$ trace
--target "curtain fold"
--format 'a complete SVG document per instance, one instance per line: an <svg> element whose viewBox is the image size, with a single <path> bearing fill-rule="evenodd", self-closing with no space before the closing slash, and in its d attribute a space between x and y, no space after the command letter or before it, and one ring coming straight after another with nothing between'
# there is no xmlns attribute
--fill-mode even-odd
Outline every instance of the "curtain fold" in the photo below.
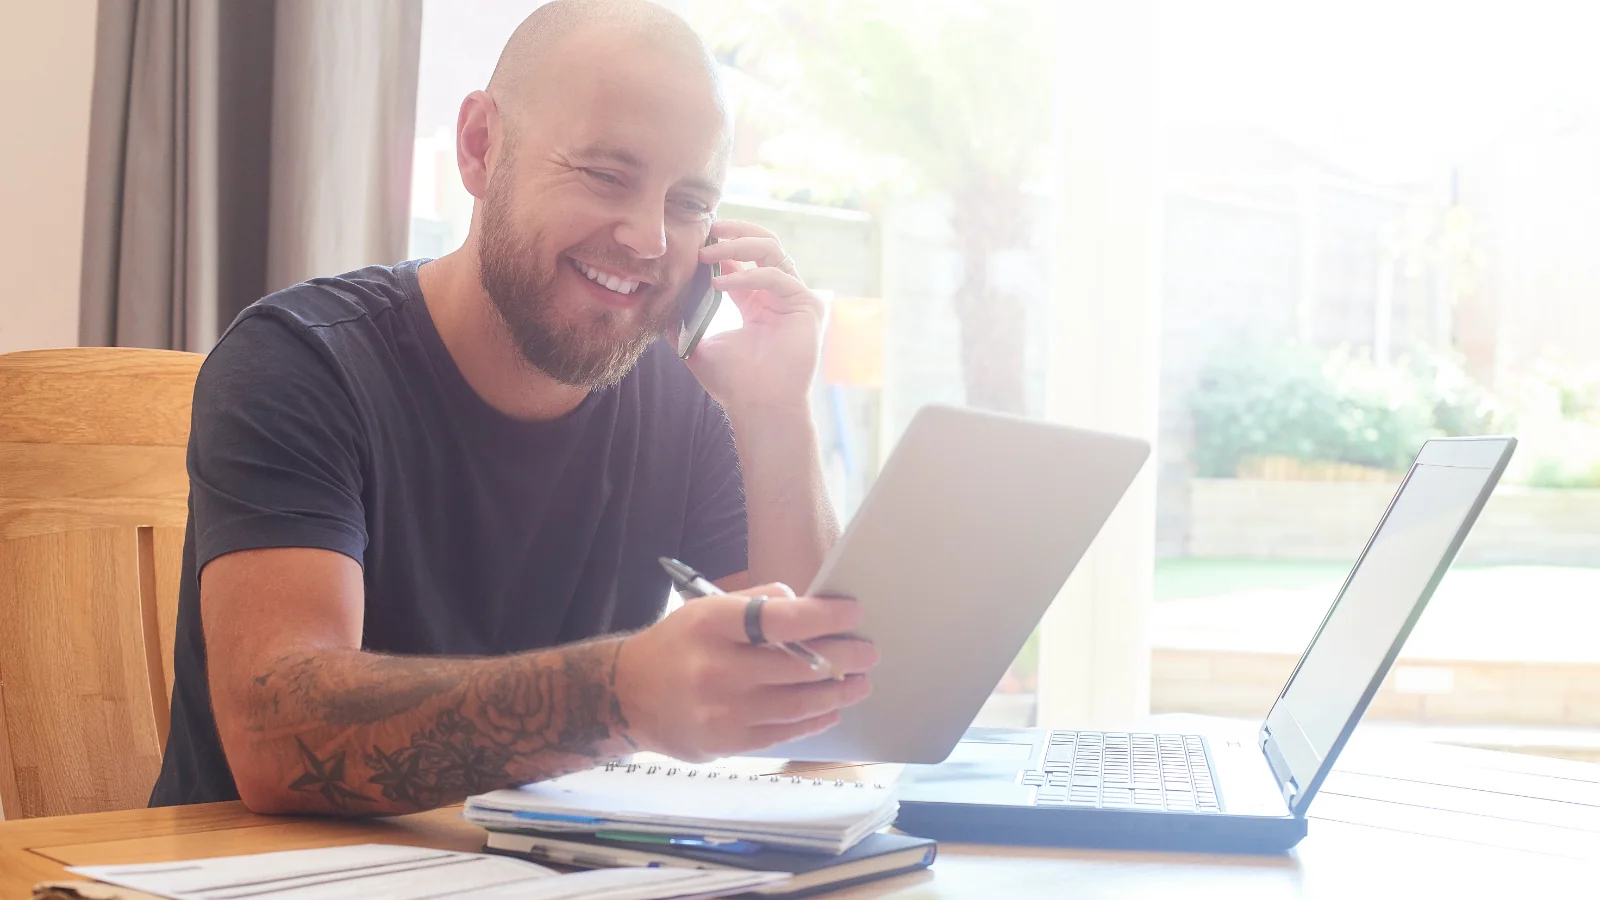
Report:
<svg viewBox="0 0 1600 900"><path fill-rule="evenodd" d="M406 252L421 23L421 3L384 0L277 0L271 210L267 281L272 290L320 275L333 274L373 263L398 261Z"/></svg>
<svg viewBox="0 0 1600 900"><path fill-rule="evenodd" d="M239 310L264 294L310 277L403 258L406 246L410 166L422 0L100 0L87 194L80 344L207 350Z"/></svg>

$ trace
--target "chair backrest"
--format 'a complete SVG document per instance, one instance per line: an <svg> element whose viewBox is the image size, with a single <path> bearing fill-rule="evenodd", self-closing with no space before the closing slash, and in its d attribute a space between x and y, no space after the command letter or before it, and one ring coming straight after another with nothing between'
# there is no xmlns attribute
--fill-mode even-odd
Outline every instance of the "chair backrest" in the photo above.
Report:
<svg viewBox="0 0 1600 900"><path fill-rule="evenodd" d="M188 489L185 456L194 383L203 355L127 348L81 348L0 354L0 818L10 819L142 807L157 773L169 723L172 647Z"/></svg>

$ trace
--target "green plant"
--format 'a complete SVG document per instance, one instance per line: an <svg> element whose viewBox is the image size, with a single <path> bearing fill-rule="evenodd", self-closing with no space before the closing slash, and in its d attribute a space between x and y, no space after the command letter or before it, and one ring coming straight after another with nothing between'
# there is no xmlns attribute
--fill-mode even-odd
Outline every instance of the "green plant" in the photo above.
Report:
<svg viewBox="0 0 1600 900"><path fill-rule="evenodd" d="M1338 417L1338 400L1316 360L1297 348L1256 345L1220 355L1202 370L1199 384L1190 401L1195 433L1193 461L1199 475L1206 477L1232 477L1243 459L1252 456L1286 456L1306 460L1319 458L1319 449L1335 442Z"/></svg>
<svg viewBox="0 0 1600 900"><path fill-rule="evenodd" d="M1541 411L1558 416L1564 421L1600 424L1600 366L1593 363L1583 365L1559 358L1546 358L1537 365L1524 385L1538 395L1537 399L1529 398L1534 404L1545 406Z"/></svg>
<svg viewBox="0 0 1600 900"><path fill-rule="evenodd" d="M1378 364L1342 349L1327 353L1303 346L1259 344L1229 348L1203 368L1198 387L1191 399L1195 438L1192 462L1202 477L1233 477L1243 459L1279 455L1307 462L1340 462L1394 471L1405 469L1423 441L1435 435L1484 433L1497 415L1493 400L1448 358L1409 359L1393 364Z"/></svg>
<svg viewBox="0 0 1600 900"><path fill-rule="evenodd" d="M1322 368L1335 393L1339 412L1333 444L1322 449L1325 459L1394 471L1405 470L1424 441L1442 432L1435 422L1436 400L1415 371L1405 364L1378 365L1343 348L1330 353Z"/></svg>
<svg viewBox="0 0 1600 900"><path fill-rule="evenodd" d="M1523 471L1517 474L1514 480L1535 487L1566 489L1600 488L1600 458L1592 456L1586 459L1574 459L1537 451L1528 457L1530 461Z"/></svg>
<svg viewBox="0 0 1600 900"><path fill-rule="evenodd" d="M1446 436L1464 436L1485 434L1506 430L1513 422L1503 401L1474 379L1464 368L1458 353L1427 350L1418 350L1410 358L1414 369L1433 400L1433 421L1440 433Z"/></svg>
<svg viewBox="0 0 1600 900"><path fill-rule="evenodd" d="M1546 359L1523 376L1509 380L1508 389L1517 412L1516 432L1521 442L1506 477L1511 482L1550 488L1600 488L1600 371Z"/></svg>

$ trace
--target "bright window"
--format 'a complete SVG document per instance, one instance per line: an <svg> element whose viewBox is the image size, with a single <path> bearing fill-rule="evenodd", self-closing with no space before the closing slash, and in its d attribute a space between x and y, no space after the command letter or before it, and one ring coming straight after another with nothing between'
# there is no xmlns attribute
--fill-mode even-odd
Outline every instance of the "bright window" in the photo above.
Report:
<svg viewBox="0 0 1600 900"><path fill-rule="evenodd" d="M1157 373L1153 600L1129 596L1149 614L1150 709L1257 717L1269 706L1421 442L1432 435L1513 432L1523 440L1514 465L1370 713L1372 722L1465 743L1600 758L1600 602L1600 90L1600 60L1590 45L1600 23L1583 3L1476 4L1431 0L1283 3L1260 0L1151 0L1144 32L1120 36L1153 59L1148 97L1119 76L1073 89L1074 103L1054 103L1059 77L1058 42L1103 22L1093 10L1039 0L686 0L671 4L703 33L723 63L739 126L724 216L771 226L833 309L827 349L813 399L833 499L848 517L918 406L939 400L1044 416L1072 307L1052 251L1103 166L1148 155L1159 240L1144 263L1160 291ZM463 239L471 206L456 176L452 130L461 96L484 85L506 35L535 4L524 0L428 0L424 23L412 239L414 255L447 253ZM1039 648L1030 641L980 721L1033 722ZM1147 146L1126 123L1151 120ZM1122 677L1091 666L1081 678Z"/></svg>
<svg viewBox="0 0 1600 900"><path fill-rule="evenodd" d="M1163 3L1159 42L1167 162L1161 374L1162 412L1152 673L1153 709L1258 716L1267 709L1375 524L1419 442L1433 435L1510 432L1522 438L1514 463L1368 714L1373 724L1475 745L1590 757L1600 754L1600 644L1586 638L1600 625L1600 271L1589 248L1600 240L1600 65L1585 38L1600 24L1586 5L1566 3L1351 2L1298 4L1210 0Z"/></svg>

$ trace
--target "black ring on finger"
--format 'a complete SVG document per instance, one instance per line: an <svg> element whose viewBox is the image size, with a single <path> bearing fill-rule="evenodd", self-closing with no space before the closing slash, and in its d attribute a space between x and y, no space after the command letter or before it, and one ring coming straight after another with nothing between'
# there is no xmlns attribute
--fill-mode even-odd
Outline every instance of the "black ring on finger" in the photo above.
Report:
<svg viewBox="0 0 1600 900"><path fill-rule="evenodd" d="M762 645L768 642L762 630L760 618L762 607L768 598L763 595L749 598L745 607L744 622L744 627L747 637L752 645Z"/></svg>

